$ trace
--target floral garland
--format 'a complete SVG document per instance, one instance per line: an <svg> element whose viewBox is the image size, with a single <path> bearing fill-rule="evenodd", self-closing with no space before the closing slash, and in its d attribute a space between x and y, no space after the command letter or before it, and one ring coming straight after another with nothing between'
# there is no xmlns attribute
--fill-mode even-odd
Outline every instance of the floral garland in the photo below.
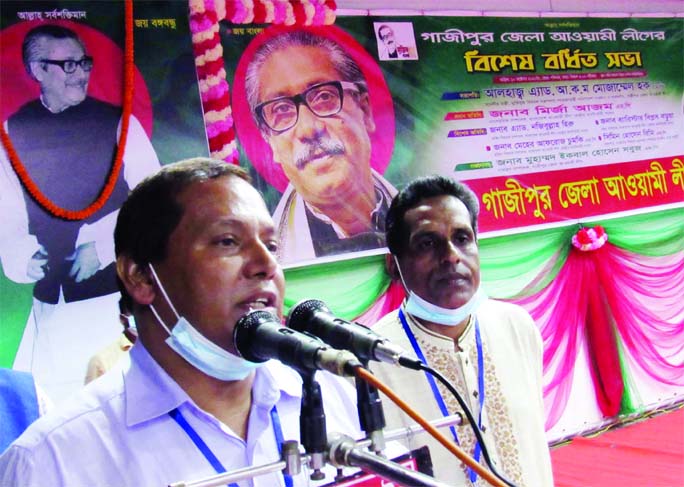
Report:
<svg viewBox="0 0 684 487"><path fill-rule="evenodd" d="M334 0L190 0L190 27L204 115L205 125L212 157L236 164L239 158L235 137L234 124L230 102L230 92L223 61L223 52L219 32L219 21L227 20L235 24L266 23L281 25L329 25L334 23L336 4Z"/></svg>
<svg viewBox="0 0 684 487"><path fill-rule="evenodd" d="M133 7L132 0L125 0L125 32L124 57L123 109L121 131L114 163L105 185L98 197L86 208L78 211L65 209L52 202L31 179L26 169L21 162L19 156L11 142L9 135L5 130L4 126L0 125L0 138L9 158L11 164L21 182L28 192L38 204L54 216L68 220L82 220L89 217L102 208L112 194L122 166L123 156L127 140L130 116L132 111L134 70L133 35Z"/></svg>
<svg viewBox="0 0 684 487"><path fill-rule="evenodd" d="M608 236L603 227L601 226L597 226L592 228L581 228L577 233L572 236L571 242L574 247L581 251L592 251L601 248L608 240Z"/></svg>

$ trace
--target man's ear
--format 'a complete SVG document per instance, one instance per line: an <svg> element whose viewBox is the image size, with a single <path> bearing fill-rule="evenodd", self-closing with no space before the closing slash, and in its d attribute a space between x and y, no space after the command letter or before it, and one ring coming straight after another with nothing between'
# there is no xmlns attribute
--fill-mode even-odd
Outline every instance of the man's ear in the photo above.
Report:
<svg viewBox="0 0 684 487"><path fill-rule="evenodd" d="M142 305L148 305L152 303L156 295L155 291L154 282L149 273L148 267L139 265L131 258L125 255L120 255L116 261L117 274L127 291L134 301Z"/></svg>
<svg viewBox="0 0 684 487"><path fill-rule="evenodd" d="M385 259L386 269L391 278L396 281L401 281L394 256L390 253L385 254Z"/></svg>
<svg viewBox="0 0 684 487"><path fill-rule="evenodd" d="M31 61L28 66L28 73L31 78L38 82L41 82L46 71L47 65L38 61Z"/></svg>
<svg viewBox="0 0 684 487"><path fill-rule="evenodd" d="M374 133L376 128L369 96L368 92L364 92L359 95L359 105L364 115L364 124L368 133Z"/></svg>

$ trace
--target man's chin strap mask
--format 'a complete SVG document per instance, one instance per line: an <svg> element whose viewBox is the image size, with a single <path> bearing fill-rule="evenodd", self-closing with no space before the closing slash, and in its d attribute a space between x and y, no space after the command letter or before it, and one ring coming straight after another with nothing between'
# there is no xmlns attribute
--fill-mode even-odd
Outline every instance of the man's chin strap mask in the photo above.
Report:
<svg viewBox="0 0 684 487"><path fill-rule="evenodd" d="M169 305L177 320L172 330L166 326L152 304L150 304L150 308L159 323L169 335L166 341L167 345L188 362L196 368L207 375L223 381L237 381L245 379L252 371L264 364L250 362L225 350L203 335L185 318L178 314L160 281L151 263L149 265L153 276L164 298Z"/></svg>
<svg viewBox="0 0 684 487"><path fill-rule="evenodd" d="M431 322L449 326L457 326L469 316L475 313L479 307L488 297L480 285L468 302L461 306L455 309L444 308L431 303L422 298L408 288L404 279L398 260L395 255L392 255L401 281L404 288L408 293L408 297L404 305L405 311L415 317Z"/></svg>

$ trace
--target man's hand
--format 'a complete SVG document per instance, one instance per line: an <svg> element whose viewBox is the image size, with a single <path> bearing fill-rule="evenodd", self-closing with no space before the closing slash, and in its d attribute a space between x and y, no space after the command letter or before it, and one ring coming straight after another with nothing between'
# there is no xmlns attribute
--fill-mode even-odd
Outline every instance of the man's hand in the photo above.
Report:
<svg viewBox="0 0 684 487"><path fill-rule="evenodd" d="M88 242L77 247L73 254L66 258L74 261L69 273L69 276L74 278L75 282L80 282L87 279L97 272L100 267L100 263L95 246L95 242Z"/></svg>
<svg viewBox="0 0 684 487"><path fill-rule="evenodd" d="M27 270L27 276L31 279L35 281L41 280L45 275L46 269L47 271L48 254L45 248L41 245L38 251L35 252L31 258L28 263Z"/></svg>

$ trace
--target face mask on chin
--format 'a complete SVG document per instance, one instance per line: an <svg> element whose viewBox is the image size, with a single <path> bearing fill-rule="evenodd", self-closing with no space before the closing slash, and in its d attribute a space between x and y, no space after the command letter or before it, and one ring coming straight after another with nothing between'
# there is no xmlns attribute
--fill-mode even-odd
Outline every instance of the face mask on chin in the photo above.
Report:
<svg viewBox="0 0 684 487"><path fill-rule="evenodd" d="M169 335L166 341L167 345L188 362L196 368L207 375L223 381L237 381L245 379L254 369L260 367L264 363L256 363L248 361L225 350L201 334L188 320L177 313L158 277L151 263L149 263L151 272L161 291L164 298L178 320L171 331L161 319L154 306L150 304L150 308L159 323Z"/></svg>
<svg viewBox="0 0 684 487"><path fill-rule="evenodd" d="M415 317L427 321L447 326L456 326L463 322L469 316L475 313L479 307L487 298L486 293L479 287L467 303L455 309L444 308L427 301L408 288L403 277L397 258L393 256L402 283L405 289L408 293L408 298L405 304L404 308L406 312Z"/></svg>

